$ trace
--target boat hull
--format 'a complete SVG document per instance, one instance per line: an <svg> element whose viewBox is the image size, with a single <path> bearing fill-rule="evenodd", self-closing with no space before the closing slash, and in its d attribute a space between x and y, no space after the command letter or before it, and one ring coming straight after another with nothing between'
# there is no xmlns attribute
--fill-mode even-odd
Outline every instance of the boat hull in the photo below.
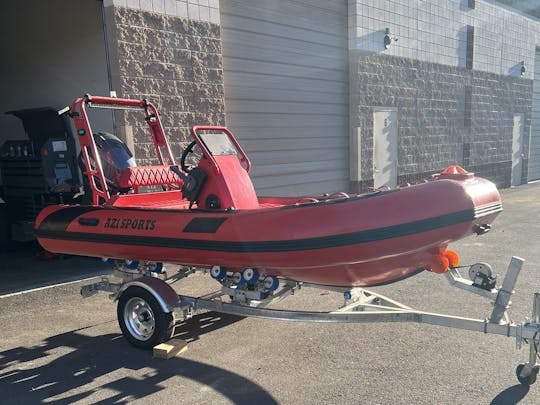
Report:
<svg viewBox="0 0 540 405"><path fill-rule="evenodd" d="M232 211L206 211L178 209L156 205L152 206L51 206L42 211L35 222L36 233L41 246L52 252L90 256L166 262L205 267L220 265L233 270L256 266L263 273L300 281L339 286L366 286L392 282L430 267L451 242L479 232L485 224L490 224L502 209L499 194L492 182L473 177L462 180L443 179L389 191L354 197L309 201L279 206L291 199L267 198L260 201L269 208Z"/></svg>

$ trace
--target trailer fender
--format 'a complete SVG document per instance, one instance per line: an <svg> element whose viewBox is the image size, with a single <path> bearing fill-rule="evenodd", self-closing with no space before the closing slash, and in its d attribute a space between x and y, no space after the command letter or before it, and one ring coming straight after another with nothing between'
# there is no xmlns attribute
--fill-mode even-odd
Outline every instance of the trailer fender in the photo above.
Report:
<svg viewBox="0 0 540 405"><path fill-rule="evenodd" d="M161 279L149 277L142 277L126 283L125 283L118 292L116 300L128 289L135 286L145 289L151 294L152 294L159 304L164 313L171 313L179 300L178 294L175 291L170 285Z"/></svg>

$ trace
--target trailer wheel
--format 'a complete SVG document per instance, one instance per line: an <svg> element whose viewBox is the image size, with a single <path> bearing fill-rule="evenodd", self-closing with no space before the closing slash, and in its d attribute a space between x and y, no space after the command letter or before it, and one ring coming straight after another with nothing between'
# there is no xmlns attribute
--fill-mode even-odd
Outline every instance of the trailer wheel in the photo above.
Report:
<svg viewBox="0 0 540 405"><path fill-rule="evenodd" d="M536 381L537 376L538 372L538 368L533 368L529 374L525 376L521 375L522 371L525 366L524 364L521 364L517 366L516 370L516 374L517 378L520 383L520 384L528 386L534 384Z"/></svg>
<svg viewBox="0 0 540 405"><path fill-rule="evenodd" d="M151 349L156 345L164 342L170 339L172 335L174 327L174 322L172 313L165 313L160 306L155 297L143 288L133 286L127 289L120 297L118 302L117 311L118 322L124 336L133 346L147 350Z"/></svg>

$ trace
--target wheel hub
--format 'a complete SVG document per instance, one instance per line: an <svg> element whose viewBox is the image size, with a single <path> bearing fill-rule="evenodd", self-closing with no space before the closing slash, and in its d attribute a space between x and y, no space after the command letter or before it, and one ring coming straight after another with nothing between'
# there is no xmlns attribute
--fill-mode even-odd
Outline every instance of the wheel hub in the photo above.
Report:
<svg viewBox="0 0 540 405"><path fill-rule="evenodd" d="M152 310L146 301L138 297L133 297L126 303L124 311L124 322L130 334L136 339L144 341L150 339L154 332L155 328L155 317Z"/></svg>

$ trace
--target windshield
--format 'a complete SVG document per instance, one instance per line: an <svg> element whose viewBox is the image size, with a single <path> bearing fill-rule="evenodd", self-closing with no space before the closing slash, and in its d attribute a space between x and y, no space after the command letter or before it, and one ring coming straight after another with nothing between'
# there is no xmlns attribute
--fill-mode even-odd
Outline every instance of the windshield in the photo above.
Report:
<svg viewBox="0 0 540 405"><path fill-rule="evenodd" d="M222 155L237 155L237 151L234 145L230 140L226 133L205 133L204 134L200 134L200 138L208 149L211 154L215 156Z"/></svg>

